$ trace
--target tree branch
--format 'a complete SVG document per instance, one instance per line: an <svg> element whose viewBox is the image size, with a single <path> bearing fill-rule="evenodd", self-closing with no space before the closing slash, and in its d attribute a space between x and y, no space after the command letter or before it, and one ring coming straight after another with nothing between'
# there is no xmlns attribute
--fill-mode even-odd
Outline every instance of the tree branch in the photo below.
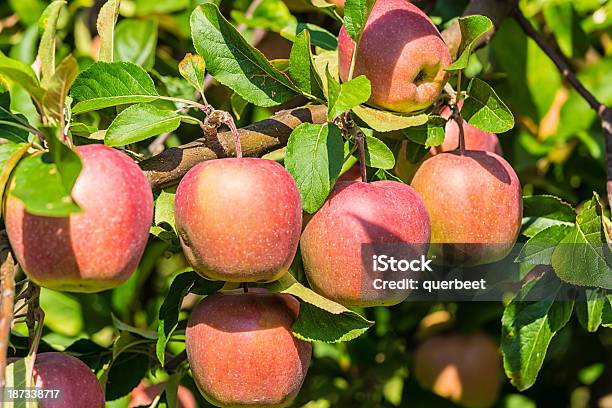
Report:
<svg viewBox="0 0 612 408"><path fill-rule="evenodd" d="M3 230L0 234L0 393L3 392L5 384L5 370L7 363L7 352L13 315L14 299L15 289L14 274L16 266L13 257L5 232Z"/></svg>
<svg viewBox="0 0 612 408"><path fill-rule="evenodd" d="M514 10L515 19L529 37L533 39L542 50L554 63L562 75L582 97L589 105L592 109L596 111L601 121L605 145L606 155L607 179L606 189L607 189L608 202L612 205L612 109L601 103L582 83L573 72L570 66L563 56L552 46L546 41L542 34L535 29L517 6Z"/></svg>
<svg viewBox="0 0 612 408"><path fill-rule="evenodd" d="M206 138L201 138L181 146L168 149L158 155L142 161L140 165L154 190L175 184L184 176L189 169L201 162L218 158L231 157L235 155L233 138L230 131L219 132L216 139ZM326 107L322 105L311 105L278 112L270 118L260 122L249 125L239 130L243 153L243 157L259 157L269 152L286 146L289 136L296 127L303 123L326 123Z"/></svg>

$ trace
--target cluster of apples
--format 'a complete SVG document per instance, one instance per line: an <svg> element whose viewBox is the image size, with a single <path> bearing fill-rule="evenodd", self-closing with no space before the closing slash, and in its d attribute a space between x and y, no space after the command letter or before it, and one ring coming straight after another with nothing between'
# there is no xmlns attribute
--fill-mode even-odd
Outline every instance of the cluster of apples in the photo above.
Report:
<svg viewBox="0 0 612 408"><path fill-rule="evenodd" d="M302 214L299 190L292 176L277 162L255 158L228 158L201 163L190 170L181 181L176 192L175 211L176 223L185 256L196 272L208 279L248 284L275 281L287 272L300 245L307 279L315 291L346 306L394 305L405 299L406 293L370 290L372 277L362 271L361 244L417 243L425 254L430 242L447 244L438 257L446 262L472 265L493 262L504 257L518 236L522 210L519 180L511 167L498 153L478 150L446 151L444 146L421 165L410 185L391 181L339 181L325 203L302 230ZM116 150L96 144L76 148L84 166L71 195L84 211L60 219L27 213L22 202L10 195L6 202L5 225L17 259L30 279L43 287L64 291L95 292L113 288L126 280L135 269L144 251L152 218L153 198L147 180L134 162ZM306 375L312 351L311 344L294 337L290 329L299 313L299 302L290 296L254 288L209 295L192 311L186 333L186 349L193 376L204 397L218 406L288 406L297 394ZM427 108L438 98L449 76L443 69L451 63L450 53L435 26L421 10L404 0L378 0L365 27L355 65L355 75L365 74L372 82L371 105L404 113ZM339 63L341 79L346 80L355 45L343 27L339 39ZM483 135L465 125L468 147ZM485 136L493 151L499 147L495 135ZM447 134L459 133L449 122Z"/></svg>

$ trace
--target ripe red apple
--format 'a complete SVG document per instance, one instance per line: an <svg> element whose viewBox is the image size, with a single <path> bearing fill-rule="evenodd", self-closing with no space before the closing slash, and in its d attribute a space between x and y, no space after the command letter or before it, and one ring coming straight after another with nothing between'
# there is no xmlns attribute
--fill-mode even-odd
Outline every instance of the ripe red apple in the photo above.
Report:
<svg viewBox="0 0 612 408"><path fill-rule="evenodd" d="M39 400L38 408L71 408L80 407L105 408L105 399L101 384L93 372L81 360L69 355L57 352L38 353L35 361L33 373L36 388L61 391L56 400L48 399ZM17 358L10 358L8 362L15 362Z"/></svg>
<svg viewBox="0 0 612 408"><path fill-rule="evenodd" d="M144 381L142 381L139 385L130 392L130 400L127 408L133 408L145 406L147 407L151 405L157 396L164 390L167 383L163 382L151 385ZM197 408L197 402L193 394L188 388L182 385L178 385L178 408Z"/></svg>
<svg viewBox="0 0 612 408"><path fill-rule="evenodd" d="M252 288L245 294L241 290L214 294L204 299L192 312L186 332L186 349L194 380L207 400L216 405L226 407L251 407L260 406L283 407L290 405L300 389L308 369L312 348L311 344L293 337L291 327L299 312L299 304L296 299L288 295L270 293L263 289Z"/></svg>
<svg viewBox="0 0 612 408"><path fill-rule="evenodd" d="M148 181L138 166L125 155L114 149L101 145L77 146L76 151L82 162L83 168L73 188L72 196L83 211L66 217L47 217L34 215L26 212L22 201L9 194L6 202L5 223L10 243L21 266L30 279L41 286L60 291L97 292L113 288L127 280L137 266L145 248L153 215L153 197Z"/></svg>
<svg viewBox="0 0 612 408"><path fill-rule="evenodd" d="M425 161L415 174L412 185L422 196L427 206L431 218L432 234L432 254L436 255L436 263L470 266L495 262L507 256L516 241L520 230L522 218L522 202L520 182L512 167L501 157L494 153L479 151L455 151L439 154Z"/></svg>
<svg viewBox="0 0 612 408"><path fill-rule="evenodd" d="M286 273L296 253L302 224L302 213L300 195L295 182L289 173L275 161L253 158L228 158L204 162L191 169L181 181L176 192L175 211L176 223L184 253L194 270L206 278L234 282L274 281Z"/></svg>
<svg viewBox="0 0 612 408"><path fill-rule="evenodd" d="M353 78L363 74L371 81L372 91L369 103L377 107L400 112L411 112L427 108L438 98L450 76L444 69L452 63L449 50L436 27L427 16L417 7L405 0L378 0L374 6L363 31L357 54ZM343 26L340 32L338 44L339 56L339 72L342 80L347 82L354 49L354 43Z"/></svg>
<svg viewBox="0 0 612 408"><path fill-rule="evenodd" d="M391 181L378 181L373 183L353 182L339 182L324 205L313 217L304 230L300 244L304 267L310 285L315 291L324 296L347 306L363 306L392 305L403 301L409 294L409 290L381 290L374 287L374 280L384 278L385 274L375 273L369 267L371 260L367 259L369 252L377 250L371 246L366 247L367 254L362 252L362 244L403 244L418 244L411 246L416 252L410 255L417 257L427 252L431 232L429 219L425 205L420 196L408 185Z"/></svg>
<svg viewBox="0 0 612 408"><path fill-rule="evenodd" d="M415 351L414 374L416 379L422 387L468 408L484 408L492 406L498 398L502 376L501 358L497 345L487 336L483 334L461 335L459 333L446 336L439 336L428 339Z"/></svg>

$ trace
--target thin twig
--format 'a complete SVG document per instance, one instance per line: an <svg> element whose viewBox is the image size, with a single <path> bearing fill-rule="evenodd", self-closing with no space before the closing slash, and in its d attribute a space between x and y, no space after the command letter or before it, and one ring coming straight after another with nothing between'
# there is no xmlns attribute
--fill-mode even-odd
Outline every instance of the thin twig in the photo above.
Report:
<svg viewBox="0 0 612 408"><path fill-rule="evenodd" d="M0 238L0 332L0 396L4 392L5 380L5 370L7 363L7 353L10 337L11 324L13 320L13 304L15 291L14 280L16 265L4 231L2 231Z"/></svg>
<svg viewBox="0 0 612 408"><path fill-rule="evenodd" d="M603 131L606 153L607 181L607 194L609 203L612 205L612 109L601 103L582 83L577 77L564 57L552 46L545 40L544 36L535 29L517 6L514 10L515 19L529 37L533 39L542 50L552 61L556 66L562 75L582 97L589 105L592 109L596 111L601 121Z"/></svg>
<svg viewBox="0 0 612 408"><path fill-rule="evenodd" d="M183 351L171 359L165 364L164 368L168 374L171 374L175 372L178 368L187 358L187 356L186 351Z"/></svg>

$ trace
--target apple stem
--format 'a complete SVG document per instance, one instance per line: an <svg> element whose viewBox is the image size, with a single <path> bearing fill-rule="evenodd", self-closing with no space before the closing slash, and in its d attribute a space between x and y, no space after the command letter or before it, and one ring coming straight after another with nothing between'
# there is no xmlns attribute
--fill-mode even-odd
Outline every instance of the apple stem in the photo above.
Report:
<svg viewBox="0 0 612 408"><path fill-rule="evenodd" d="M366 165L365 144L365 136L361 130L353 124L350 128L355 140L358 149L359 155L359 165L362 182L367 182L367 169Z"/></svg>
<svg viewBox="0 0 612 408"><path fill-rule="evenodd" d="M223 117L223 122L229 127L234 139L236 155L237 158L242 158L242 149L241 144L240 135L234 121L232 117L229 113L225 112L224 119Z"/></svg>
<svg viewBox="0 0 612 408"><path fill-rule="evenodd" d="M465 137L462 117L458 114L456 119L455 119L459 129L459 151L462 156L465 152L466 148L465 143Z"/></svg>
<svg viewBox="0 0 612 408"><path fill-rule="evenodd" d="M244 293L248 293L248 284L249 283L245 282L241 284L241 286L243 289Z"/></svg>

